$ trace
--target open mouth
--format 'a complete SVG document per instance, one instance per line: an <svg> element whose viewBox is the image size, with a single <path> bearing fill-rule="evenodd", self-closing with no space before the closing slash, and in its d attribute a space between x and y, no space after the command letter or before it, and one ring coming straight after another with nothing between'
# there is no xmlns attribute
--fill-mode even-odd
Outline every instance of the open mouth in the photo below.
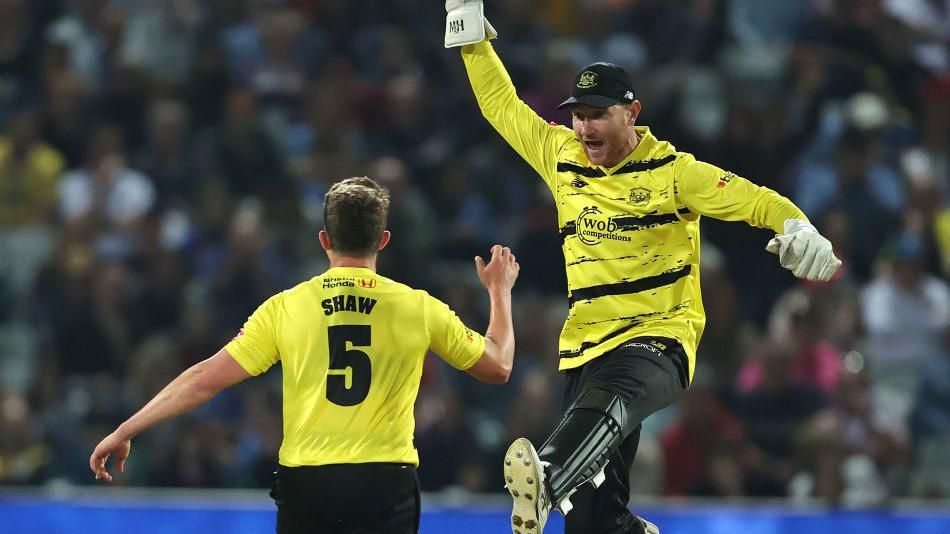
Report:
<svg viewBox="0 0 950 534"><path fill-rule="evenodd" d="M594 150L598 150L604 147L604 140L585 140L584 143L588 149Z"/></svg>

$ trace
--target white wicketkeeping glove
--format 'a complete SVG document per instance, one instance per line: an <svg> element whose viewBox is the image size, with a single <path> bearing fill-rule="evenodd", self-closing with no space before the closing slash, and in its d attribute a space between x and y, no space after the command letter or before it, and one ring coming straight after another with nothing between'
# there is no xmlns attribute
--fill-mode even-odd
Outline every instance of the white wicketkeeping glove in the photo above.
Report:
<svg viewBox="0 0 950 534"><path fill-rule="evenodd" d="M766 247L767 251L778 254L780 263L785 268L791 271L796 277L814 281L827 281L831 279L841 264L840 260L834 256L832 245L829 240L819 234L813 225L799 219L788 219L784 221L785 234L781 234L770 240Z"/></svg>
<svg viewBox="0 0 950 534"><path fill-rule="evenodd" d="M497 33L491 24L484 16L484 8L482 0L445 0L445 7L447 12L444 44L445 48L457 47L480 42L486 38L491 39L497 37Z"/></svg>

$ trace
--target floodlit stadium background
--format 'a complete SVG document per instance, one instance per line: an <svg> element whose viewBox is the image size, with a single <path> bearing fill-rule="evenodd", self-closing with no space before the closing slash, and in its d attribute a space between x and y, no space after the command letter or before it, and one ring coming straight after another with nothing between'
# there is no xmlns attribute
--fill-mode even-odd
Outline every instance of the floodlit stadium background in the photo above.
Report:
<svg viewBox="0 0 950 534"><path fill-rule="evenodd" d="M423 532L468 528L490 533L507 527L498 459L513 436L543 439L560 414L560 381L555 372L557 333L567 305L553 207L542 184L479 116L457 52L442 48L444 10L436 0L0 0L0 487L0 532L271 532L274 511L266 496L280 440L280 369L228 391L192 414L136 438L127 473L110 489L99 490L85 463L95 443L181 370L218 350L265 297L320 272L327 264L315 239L327 184L347 176L369 174L393 190L392 244L380 259L381 274L423 288L448 302L473 328L487 325L487 301L474 276L470 259L498 241L512 246L523 266L515 297L518 351L511 383L487 387L431 358L417 403L417 436L425 501ZM950 295L945 278L950 270L950 1L929 0L488 0L486 11L502 37L495 43L523 98L549 121L570 120L553 107L566 95L576 68L598 58L630 68L644 109L640 121L679 148L790 196L834 244L846 264L834 283L818 286L796 282L763 248L770 233L740 224L705 220L702 273L708 319L694 385L681 402L646 422L634 478L633 506L664 526L664 532L950 532ZM210 489L254 489L245 493L213 493Z"/></svg>

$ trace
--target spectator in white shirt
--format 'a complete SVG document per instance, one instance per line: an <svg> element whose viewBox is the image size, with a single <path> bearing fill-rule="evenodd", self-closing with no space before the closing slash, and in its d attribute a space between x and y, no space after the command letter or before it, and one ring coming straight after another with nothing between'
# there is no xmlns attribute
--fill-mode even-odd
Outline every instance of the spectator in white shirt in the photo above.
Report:
<svg viewBox="0 0 950 534"><path fill-rule="evenodd" d="M905 231L894 243L890 270L879 277L863 290L861 297L862 314L867 334L867 350L869 354L875 401L888 408L893 421L905 421L915 395L921 366L942 352L942 336L950 322L950 291L946 282L924 271L924 246L919 236Z"/></svg>
<svg viewBox="0 0 950 534"><path fill-rule="evenodd" d="M154 186L147 176L126 166L119 129L107 125L97 130L90 141L85 166L66 172L59 185L59 213L66 222L89 216L102 219L108 224L126 224L144 216L153 205L155 198Z"/></svg>

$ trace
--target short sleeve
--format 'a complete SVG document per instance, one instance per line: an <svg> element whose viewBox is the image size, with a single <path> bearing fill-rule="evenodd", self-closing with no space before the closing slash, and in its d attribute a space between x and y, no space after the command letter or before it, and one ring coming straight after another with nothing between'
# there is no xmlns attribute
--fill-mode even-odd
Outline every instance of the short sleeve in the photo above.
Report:
<svg viewBox="0 0 950 534"><path fill-rule="evenodd" d="M278 314L281 300L281 293L265 301L248 319L236 337L225 346L228 353L251 375L259 375L275 364L280 358L277 341Z"/></svg>
<svg viewBox="0 0 950 534"><path fill-rule="evenodd" d="M483 336L467 327L455 313L446 304L431 296L426 293L426 319L428 332L430 339L430 349L455 368L462 370L466 370L476 363L484 353L485 345L485 340Z"/></svg>

